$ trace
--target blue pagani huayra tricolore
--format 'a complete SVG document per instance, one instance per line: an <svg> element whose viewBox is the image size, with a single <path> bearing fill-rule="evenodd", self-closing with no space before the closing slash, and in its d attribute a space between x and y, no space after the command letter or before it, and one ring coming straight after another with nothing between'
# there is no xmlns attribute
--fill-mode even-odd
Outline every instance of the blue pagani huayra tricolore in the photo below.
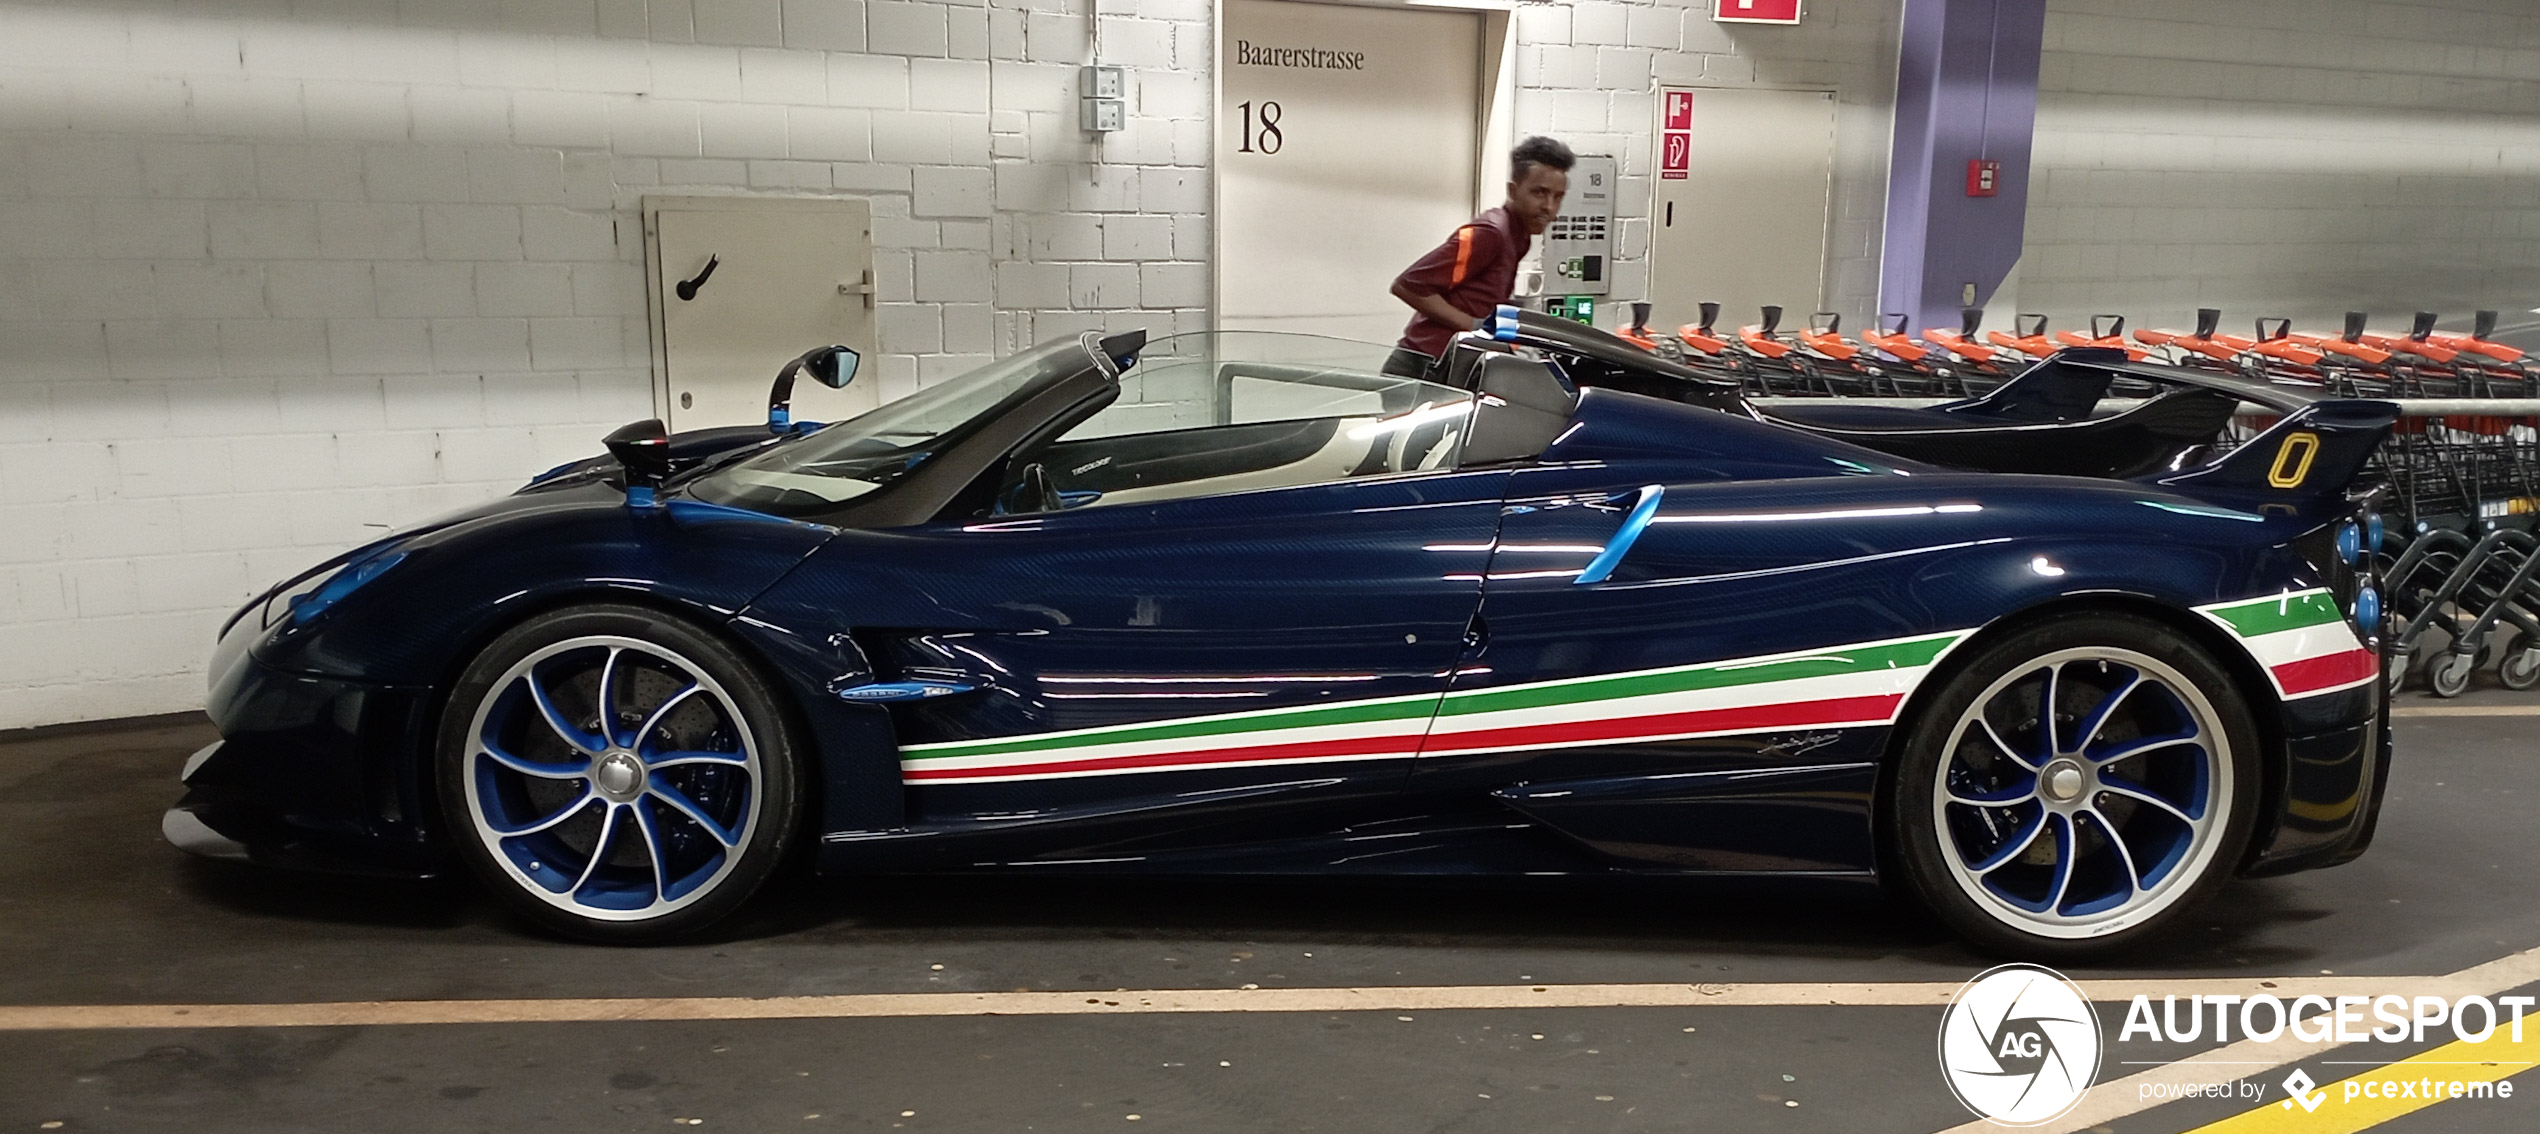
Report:
<svg viewBox="0 0 2540 1134"><path fill-rule="evenodd" d="M2076 355L1988 402L1846 419L1766 414L1717 389L1627 393L1682 377L1599 336L1506 315L1425 380L1384 374L1384 348L1310 337L1236 332L1057 340L849 420L816 427L785 414L795 369L842 384L853 352L814 351L781 377L768 426L668 435L649 421L507 497L359 548L272 588L221 629L209 706L224 739L195 756L165 830L189 851L277 864L415 874L464 869L534 921L595 939L654 940L730 913L798 848L832 872L956 869L1258 873L1789 873L1883 878L1985 947L2050 958L2107 952L2170 925L2229 878L2338 864L2369 843L2389 763L2375 593L2351 482L2396 413L2386 402L2293 404L2258 438L2217 458L2169 431L2114 433L2088 406L2111 382L2102 358Z"/></svg>

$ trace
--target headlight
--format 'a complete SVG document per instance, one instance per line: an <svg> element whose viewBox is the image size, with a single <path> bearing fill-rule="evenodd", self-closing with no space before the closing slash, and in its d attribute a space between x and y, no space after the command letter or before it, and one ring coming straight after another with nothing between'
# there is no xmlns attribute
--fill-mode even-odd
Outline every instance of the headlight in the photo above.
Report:
<svg viewBox="0 0 2540 1134"><path fill-rule="evenodd" d="M262 626L270 628L287 619L296 624L305 623L405 558L405 552L397 550L381 550L351 561L336 570L318 572L277 591L266 601L262 614Z"/></svg>

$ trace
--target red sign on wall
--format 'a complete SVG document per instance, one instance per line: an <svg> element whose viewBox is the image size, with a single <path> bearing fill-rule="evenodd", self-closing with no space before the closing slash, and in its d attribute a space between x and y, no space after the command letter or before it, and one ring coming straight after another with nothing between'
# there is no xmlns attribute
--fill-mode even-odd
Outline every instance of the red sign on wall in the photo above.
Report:
<svg viewBox="0 0 2540 1134"><path fill-rule="evenodd" d="M1794 25L1801 22L1802 0L1715 0L1714 18L1716 22L1750 22Z"/></svg>
<svg viewBox="0 0 2540 1134"><path fill-rule="evenodd" d="M1660 177L1666 180L1681 180L1689 177L1694 91L1671 89L1662 91L1662 119L1659 139Z"/></svg>
<svg viewBox="0 0 2540 1134"><path fill-rule="evenodd" d="M1966 193L1968 197L1994 197L1998 194L1999 162L1985 159L1972 159L1968 162Z"/></svg>

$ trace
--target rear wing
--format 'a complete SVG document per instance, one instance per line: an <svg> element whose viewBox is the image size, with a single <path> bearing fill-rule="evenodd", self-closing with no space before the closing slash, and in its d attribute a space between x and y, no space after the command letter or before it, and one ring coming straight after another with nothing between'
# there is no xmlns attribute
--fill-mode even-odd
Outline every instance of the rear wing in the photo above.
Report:
<svg viewBox="0 0 2540 1134"><path fill-rule="evenodd" d="M2195 493L2263 504L2315 505L2324 501L2343 501L2348 488L2389 432L2402 411L2396 403L2376 400L2321 400L2293 410L2275 425L2212 462L2187 471L2148 478L2155 483Z"/></svg>
<svg viewBox="0 0 2540 1134"><path fill-rule="evenodd" d="M2072 347L2047 355L1984 395L1935 407L1940 412L2014 422L2049 422L2087 418L2113 382L2115 372L2105 367L2126 362L2123 352L2095 347Z"/></svg>

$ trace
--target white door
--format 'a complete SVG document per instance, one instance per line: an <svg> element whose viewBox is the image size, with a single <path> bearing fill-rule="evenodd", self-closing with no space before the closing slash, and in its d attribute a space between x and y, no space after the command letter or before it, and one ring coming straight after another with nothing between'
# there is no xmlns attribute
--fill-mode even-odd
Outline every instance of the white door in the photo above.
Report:
<svg viewBox="0 0 2540 1134"><path fill-rule="evenodd" d="M1832 92L1662 87L1658 102L1659 176L1653 196L1651 281L1652 325L1670 328L1696 320L1700 301L1721 302L1720 327L1757 323L1763 304L1785 308L1784 326L1801 326L1822 302L1836 105Z"/></svg>
<svg viewBox="0 0 2540 1134"><path fill-rule="evenodd" d="M1218 203L1217 322L1226 328L1302 330L1385 343L1396 341L1412 313L1388 292L1393 277L1472 217L1482 94L1483 18L1479 13L1262 0L1225 0L1220 30L1220 90L1215 153Z"/></svg>
<svg viewBox="0 0 2540 1134"><path fill-rule="evenodd" d="M765 422L769 387L782 364L812 348L835 343L854 347L874 362L875 321L869 295L872 266L869 205L861 200L732 199L650 201L654 298L659 327L666 420L672 431ZM844 393L804 381L794 389L794 411L802 420L836 420L878 405L877 367L868 366Z"/></svg>

